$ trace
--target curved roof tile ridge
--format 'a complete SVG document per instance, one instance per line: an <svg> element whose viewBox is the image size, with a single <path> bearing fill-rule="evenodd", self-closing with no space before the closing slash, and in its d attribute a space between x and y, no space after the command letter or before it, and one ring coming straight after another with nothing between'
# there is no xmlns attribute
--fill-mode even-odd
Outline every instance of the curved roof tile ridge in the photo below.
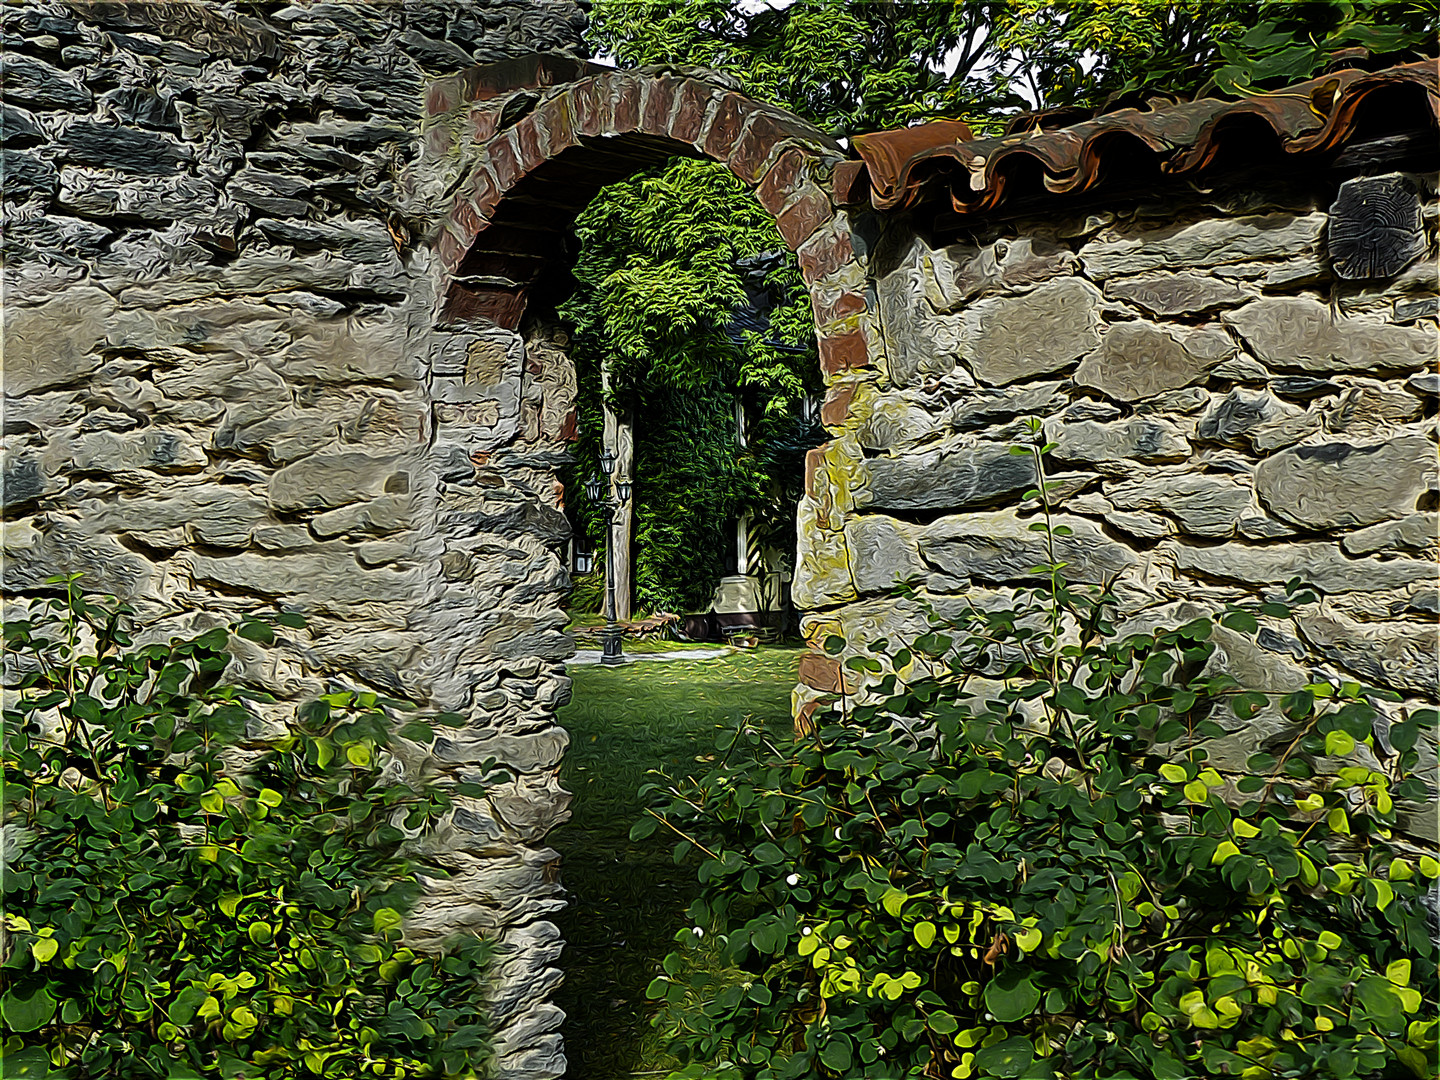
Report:
<svg viewBox="0 0 1440 1080"><path fill-rule="evenodd" d="M1151 110L1127 108L1059 128L975 140L961 121L936 121L914 127L855 136L852 141L862 160L837 166L835 181L837 201L851 206L866 201L879 210L915 205L939 183L948 183L951 204L958 214L974 214L993 209L1003 201L1009 173L1017 167L1039 167L1045 188L1055 194L1079 193L1097 186L1109 148L1118 143L1140 144L1155 156L1161 175L1178 176L1198 172L1212 165L1223 145L1226 128L1258 121L1269 126L1284 153L1297 155L1340 149L1354 134L1361 104L1378 91L1401 86L1426 95L1430 120L1440 125L1440 60L1428 59L1371 72L1352 68L1336 71L1280 91L1233 100L1206 98Z"/></svg>

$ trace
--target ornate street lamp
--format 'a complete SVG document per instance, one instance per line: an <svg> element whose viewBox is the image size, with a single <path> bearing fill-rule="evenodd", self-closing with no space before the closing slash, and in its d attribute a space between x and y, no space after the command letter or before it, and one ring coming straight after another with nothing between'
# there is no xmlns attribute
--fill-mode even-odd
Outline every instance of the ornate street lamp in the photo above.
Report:
<svg viewBox="0 0 1440 1080"><path fill-rule="evenodd" d="M631 496L632 486L630 481L620 480L613 483L613 498L601 501L603 482L600 476L593 476L585 482L586 493L591 502L601 506L606 529L605 610L606 626L602 639L602 664L614 666L625 663L622 648L622 632L616 620L613 523L616 513L623 508ZM601 469L607 479L612 475L615 467L615 454L606 447L600 458Z"/></svg>

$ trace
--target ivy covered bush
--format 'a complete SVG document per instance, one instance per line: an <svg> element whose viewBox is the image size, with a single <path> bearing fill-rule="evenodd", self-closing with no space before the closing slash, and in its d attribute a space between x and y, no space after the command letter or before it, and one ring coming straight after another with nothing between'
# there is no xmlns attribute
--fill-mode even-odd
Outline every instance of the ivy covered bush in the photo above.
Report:
<svg viewBox="0 0 1440 1080"><path fill-rule="evenodd" d="M1274 696L1238 685L1214 662L1220 633L1248 634L1310 599L1293 582L1288 599L1221 615L1142 631L1120 629L1112 590L1067 583L1048 513L1037 523L1053 554L1007 607L950 614L913 642L826 643L873 691L862 704L843 697L809 734L781 746L749 726L722 735L718 766L702 778L652 785L653 810L635 831L681 833L676 857L698 852L702 894L651 992L690 1076L817 1078L984 1077L1167 1080L1196 1077L1433 1078L1437 1064L1436 928L1426 904L1440 863L1396 834L1397 800L1423 799L1418 741L1437 722L1434 709L1400 710L1386 690L1324 680ZM1207 756L1227 711L1245 721L1267 706L1280 709L1292 726L1240 776L1223 776Z"/></svg>
<svg viewBox="0 0 1440 1080"><path fill-rule="evenodd" d="M126 607L83 595L71 577L53 581L63 594L3 628L8 691L4 711L4 938L0 972L4 1075L97 1080L343 1077L459 1078L481 1076L488 1051L481 987L489 948L475 937L457 939L437 955L419 955L401 942L401 920L421 889L403 846L442 814L460 789L408 782L389 754L396 712L414 707L367 693L333 692L307 706L285 736L258 743L255 707L265 696L226 683L233 634L268 644L275 627L256 618L167 644L134 645ZM397 731L402 740L429 741L432 728L414 719Z"/></svg>

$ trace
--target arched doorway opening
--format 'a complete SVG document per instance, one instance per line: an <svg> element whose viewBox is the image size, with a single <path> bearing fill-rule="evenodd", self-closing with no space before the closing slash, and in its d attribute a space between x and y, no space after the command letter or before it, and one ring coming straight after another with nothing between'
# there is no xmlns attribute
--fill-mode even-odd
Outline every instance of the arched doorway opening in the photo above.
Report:
<svg viewBox="0 0 1440 1080"><path fill-rule="evenodd" d="M438 324L470 343L434 380L435 442L492 488L493 498L455 500L452 512L442 487L438 519L442 541L467 543L481 529L513 538L513 549L558 561L567 540L558 475L575 432L575 371L552 311L567 294L575 218L604 186L676 157L706 158L725 165L774 218L784 244L796 253L815 317L820 365L827 376L864 371L874 337L849 218L831 201L831 171L844 155L840 147L798 119L705 79L668 71L611 71L563 58L538 56L472 71L432 86L426 102L427 167L448 196L434 246L440 267ZM510 709L502 722L523 732L550 731L552 751L534 761L514 789L524 793L495 816L504 825L525 802L520 839L546 869L531 901L510 904L501 940L517 944L496 999L501 1050L522 1044L530 1075L557 1075L564 1066L553 997L565 966L553 918L564 903L557 853L542 844L549 827L566 819L568 795L555 782L567 737L553 724L564 690ZM562 563L546 576L531 575L521 588L535 627L557 632L568 581ZM524 653L528 639L517 635L511 646L517 667L536 668L549 686L563 685L563 654L550 644L533 662ZM532 498L523 512L504 497L513 489Z"/></svg>

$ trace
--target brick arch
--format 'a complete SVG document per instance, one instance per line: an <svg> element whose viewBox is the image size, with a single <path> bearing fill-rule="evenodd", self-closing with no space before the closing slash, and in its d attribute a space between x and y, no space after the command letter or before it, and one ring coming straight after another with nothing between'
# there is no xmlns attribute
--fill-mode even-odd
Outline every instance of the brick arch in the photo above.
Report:
<svg viewBox="0 0 1440 1080"><path fill-rule="evenodd" d="M725 163L774 217L786 245L796 253L812 299L821 363L827 377L870 366L863 272L844 209L836 205L830 175L846 151L799 117L702 78L665 69L615 70L559 56L537 55L473 69L431 85L426 100L427 154L467 162L444 209L434 244L442 269L442 320L453 324L486 320L506 329L517 328L531 298L545 290L548 275L573 257L568 244L575 218L602 187L675 156L688 155Z"/></svg>

